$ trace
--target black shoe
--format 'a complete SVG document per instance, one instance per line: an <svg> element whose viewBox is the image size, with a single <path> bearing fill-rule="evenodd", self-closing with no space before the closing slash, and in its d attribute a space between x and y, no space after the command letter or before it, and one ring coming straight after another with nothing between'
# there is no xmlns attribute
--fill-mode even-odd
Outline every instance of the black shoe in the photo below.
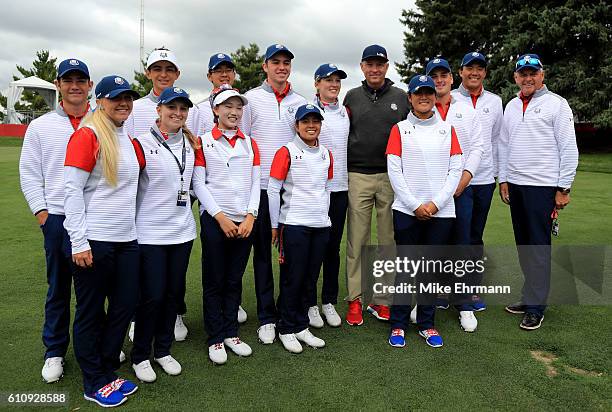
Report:
<svg viewBox="0 0 612 412"><path fill-rule="evenodd" d="M538 329L541 325L545 315L540 315L540 314L528 312L524 314L520 327L521 328L527 330L533 330Z"/></svg>
<svg viewBox="0 0 612 412"><path fill-rule="evenodd" d="M518 302L516 303L510 304L505 307L505 311L509 313L516 314L521 314L525 313L525 304L524 306L522 302Z"/></svg>

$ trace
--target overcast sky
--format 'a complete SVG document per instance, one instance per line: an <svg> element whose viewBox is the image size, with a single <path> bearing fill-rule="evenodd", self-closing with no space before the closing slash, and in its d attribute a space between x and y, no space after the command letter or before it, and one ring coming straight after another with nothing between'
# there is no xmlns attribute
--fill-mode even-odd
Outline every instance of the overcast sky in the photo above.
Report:
<svg viewBox="0 0 612 412"><path fill-rule="evenodd" d="M414 1L316 0L280 1L215 0L145 0L145 54L162 44L176 53L182 74L176 84L186 89L196 101L208 95L210 84L204 75L210 54L221 52L231 53L242 45L257 43L262 51L271 44L283 43L296 55L290 80L296 90L308 98L313 95L313 71L322 63L335 63L350 75L343 83L343 93L363 80L358 66L363 48L375 42L386 47L391 63L402 60L403 27L399 21L402 9L414 7ZM119 74L133 82L133 70L138 69L139 45L140 0L81 0L77 1L59 0L21 0L10 7L2 7L2 23L0 27L0 42L2 49L0 56L0 90L6 89L16 71L15 64L30 68L37 50L46 49L60 61L66 58L78 58L88 63L93 82L108 74ZM387 77L399 84L399 77L392 63ZM407 85L397 84L404 89Z"/></svg>

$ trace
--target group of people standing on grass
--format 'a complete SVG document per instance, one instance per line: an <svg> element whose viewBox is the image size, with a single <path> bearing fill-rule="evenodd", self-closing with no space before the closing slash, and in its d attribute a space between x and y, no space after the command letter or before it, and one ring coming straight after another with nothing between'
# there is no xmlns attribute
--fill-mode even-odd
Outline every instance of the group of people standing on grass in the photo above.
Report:
<svg viewBox="0 0 612 412"><path fill-rule="evenodd" d="M487 58L478 52L467 53L460 64L461 85L454 91L451 65L441 57L431 58L424 73L410 79L407 94L386 77L389 63L385 48L374 44L363 49L360 66L365 79L340 102L338 98L346 72L331 64L322 64L314 73L315 96L310 101L293 90L289 80L294 54L282 44L268 46L263 63L266 79L261 86L242 94L232 87L236 74L232 57L221 52L210 57L207 76L213 87L209 98L195 106L186 90L174 86L181 70L173 51L158 48L149 55L145 74L154 83L150 94L141 98L120 75L105 76L95 86L96 109L89 108L88 96L93 86L86 63L74 58L60 62L56 83L63 100L56 110L33 121L26 132L20 162L21 187L31 210L41 226L46 254L48 287L43 335L46 350L42 376L48 383L60 380L69 340L71 285L73 279L77 304L72 335L75 356L83 373L84 398L105 407L121 405L138 385L115 374L125 356L121 350L126 333L133 342L131 360L137 378L145 383L157 380L150 356L168 375L180 375L182 366L171 354L172 342L186 339L187 329L184 323L186 273L197 227L190 206L198 200L201 227L203 310L209 358L216 364L227 363L227 348L239 356L251 356L252 348L240 338L239 326L248 316L241 306L243 277L252 248L260 343L272 344L277 337L290 353L302 353L304 344L318 349L326 345L308 329L342 325L337 306L341 238L347 225L347 324L354 326L363 324L361 248L370 243L372 210L376 209L378 241L381 245L480 245L497 178L503 202L509 203L517 245L551 245L552 215L567 205L578 159L572 114L566 100L546 90L542 61L532 53L517 58L514 76L521 93L503 109L500 97L482 88L487 71ZM444 345L434 322L435 308L448 308L449 300L408 305L393 304L393 295L375 295L365 308L377 319L390 322L389 344L403 348L411 317L429 347ZM510 313L525 313L520 326L527 331L541 326L550 279L550 257L519 252L525 278L523 301L506 307ZM459 312L460 326L468 333L478 328L474 312L487 308L477 295L461 300L448 296ZM272 248L279 248L279 299L275 301ZM321 308L317 302L317 282L322 267Z"/></svg>

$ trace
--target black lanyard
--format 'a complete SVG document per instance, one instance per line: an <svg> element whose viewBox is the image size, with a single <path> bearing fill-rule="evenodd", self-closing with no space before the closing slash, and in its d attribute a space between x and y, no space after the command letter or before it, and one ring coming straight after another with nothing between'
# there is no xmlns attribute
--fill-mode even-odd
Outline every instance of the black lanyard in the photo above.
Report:
<svg viewBox="0 0 612 412"><path fill-rule="evenodd" d="M163 137L158 134L154 128L151 128L151 132L161 145L167 149L171 154L176 162L180 172L181 178L181 183L183 180L183 174L185 170L186 164L186 149L185 138L183 135L182 158L182 163L180 163L178 159L174 154L168 145Z"/></svg>

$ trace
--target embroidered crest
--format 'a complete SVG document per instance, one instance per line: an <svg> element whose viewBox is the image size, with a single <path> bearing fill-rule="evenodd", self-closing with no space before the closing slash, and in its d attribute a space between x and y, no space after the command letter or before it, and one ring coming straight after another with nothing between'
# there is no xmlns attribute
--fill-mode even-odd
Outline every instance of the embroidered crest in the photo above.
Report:
<svg viewBox="0 0 612 412"><path fill-rule="evenodd" d="M282 44L276 44L275 47L276 49L280 49L284 47Z"/></svg>
<svg viewBox="0 0 612 412"><path fill-rule="evenodd" d="M183 90L180 88L176 87L173 89L175 93L183 93Z"/></svg>
<svg viewBox="0 0 612 412"><path fill-rule="evenodd" d="M535 113L540 113L541 111L541 109L539 108L537 108L535 109L534 110Z"/></svg>
<svg viewBox="0 0 612 412"><path fill-rule="evenodd" d="M321 156L322 160L326 160L326 156L324 152L321 154Z"/></svg>
<svg viewBox="0 0 612 412"><path fill-rule="evenodd" d="M485 113L489 113L489 108L485 107L484 109L483 107L483 112Z"/></svg>
<svg viewBox="0 0 612 412"><path fill-rule="evenodd" d="M462 118L462 114L460 113L456 113L456 118Z"/></svg>
<svg viewBox="0 0 612 412"><path fill-rule="evenodd" d="M479 55L479 53L475 52L473 52L472 55L474 57L478 57Z"/></svg>
<svg viewBox="0 0 612 412"><path fill-rule="evenodd" d="M168 56L166 52L160 52L160 57L165 58Z"/></svg>
<svg viewBox="0 0 612 412"><path fill-rule="evenodd" d="M125 82L123 78L119 77L115 77L114 81L117 85L121 85Z"/></svg>
<svg viewBox="0 0 612 412"><path fill-rule="evenodd" d="M433 60L433 64L434 62L435 64L440 63L440 60L441 59L437 58Z"/></svg>
<svg viewBox="0 0 612 412"><path fill-rule="evenodd" d="M440 129L439 132L440 134L444 135L446 134L446 130L444 129Z"/></svg>
<svg viewBox="0 0 612 412"><path fill-rule="evenodd" d="M216 56L219 58L224 58L225 56L225 55L221 53Z"/></svg>
<svg viewBox="0 0 612 412"><path fill-rule="evenodd" d="M310 110L315 108L314 107L312 104L308 104L307 106L306 104L306 108Z"/></svg>
<svg viewBox="0 0 612 412"><path fill-rule="evenodd" d="M427 76L425 75L423 75L419 77L419 81L422 82L428 81L427 80Z"/></svg>
<svg viewBox="0 0 612 412"><path fill-rule="evenodd" d="M287 110L290 114L294 114L292 113L296 110L291 106L290 107L289 106Z"/></svg>
<svg viewBox="0 0 612 412"><path fill-rule="evenodd" d="M78 60L74 59L70 59L72 60L69 60L69 64L73 66L78 66L79 64Z"/></svg>
<svg viewBox="0 0 612 412"><path fill-rule="evenodd" d="M395 103L391 103L390 108L395 111L398 109L397 105Z"/></svg>

